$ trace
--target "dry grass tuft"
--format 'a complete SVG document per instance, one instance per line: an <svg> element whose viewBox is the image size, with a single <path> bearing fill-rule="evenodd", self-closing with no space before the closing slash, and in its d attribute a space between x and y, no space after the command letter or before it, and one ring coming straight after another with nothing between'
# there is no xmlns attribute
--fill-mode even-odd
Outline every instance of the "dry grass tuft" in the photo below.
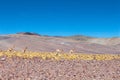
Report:
<svg viewBox="0 0 120 80"><path fill-rule="evenodd" d="M50 59L59 60L63 59L68 60L109 60L120 59L120 54L91 54L77 53L70 53L72 54L67 53L63 53L49 52L26 52L27 48L27 46L24 50L24 52L14 51L10 52L12 51L6 51L8 52L4 51L1 51L0 53L0 57L3 56L12 57L17 56L15 57L28 58L32 58L37 57L43 59Z"/></svg>

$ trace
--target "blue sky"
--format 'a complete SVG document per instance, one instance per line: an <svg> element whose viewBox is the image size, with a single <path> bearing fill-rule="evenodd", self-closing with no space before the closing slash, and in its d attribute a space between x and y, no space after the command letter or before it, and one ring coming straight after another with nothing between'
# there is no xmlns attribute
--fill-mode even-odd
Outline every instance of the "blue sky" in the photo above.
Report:
<svg viewBox="0 0 120 80"><path fill-rule="evenodd" d="M57 35L66 36L78 34L90 36L99 37L109 37L120 36L120 1L118 0L0 0L0 34L6 34L20 32L34 32L45 35Z"/></svg>

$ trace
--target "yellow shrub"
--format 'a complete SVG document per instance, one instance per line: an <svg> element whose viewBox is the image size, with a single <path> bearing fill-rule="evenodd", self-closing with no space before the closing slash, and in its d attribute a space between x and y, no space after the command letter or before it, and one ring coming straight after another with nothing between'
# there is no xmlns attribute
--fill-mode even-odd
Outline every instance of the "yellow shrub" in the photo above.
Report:
<svg viewBox="0 0 120 80"><path fill-rule="evenodd" d="M0 51L0 56L4 56L4 55L8 57L13 57L14 56L24 58L32 58L37 57L45 60L48 59L59 60L64 59L69 60L73 60L77 59L78 60L107 60L120 59L120 54L90 54L76 53L77 54L71 53L73 54L65 53L59 53L45 52L25 52L27 53L19 52L7 52L9 51L5 52L7 51L2 51L1 53Z"/></svg>

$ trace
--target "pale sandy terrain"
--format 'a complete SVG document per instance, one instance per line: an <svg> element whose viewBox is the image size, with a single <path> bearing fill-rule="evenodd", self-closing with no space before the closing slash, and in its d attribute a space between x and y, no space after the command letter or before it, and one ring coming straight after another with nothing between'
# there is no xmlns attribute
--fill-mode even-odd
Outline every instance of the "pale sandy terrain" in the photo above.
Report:
<svg viewBox="0 0 120 80"><path fill-rule="evenodd" d="M2 58L4 57L0 58L0 80L120 80L120 60L101 61L90 60L90 61L82 60L76 61L78 60L62 60L58 61L52 60L43 60L38 58L30 59L24 59L15 57L13 58Z"/></svg>
<svg viewBox="0 0 120 80"><path fill-rule="evenodd" d="M13 34L9 35L1 35L0 38L0 49L4 50L8 50L7 49L12 47L15 46L15 50L21 51L26 47L28 47L28 51L33 51L44 52L48 51L46 52L53 52L57 49L61 49L65 52L69 52L69 50L74 49L75 52L80 53L101 53L99 54L106 53L119 54L120 52L120 38L95 38L83 36L64 37L56 36L47 36L35 35L37 34L33 35L19 34Z"/></svg>
<svg viewBox="0 0 120 80"><path fill-rule="evenodd" d="M44 60L37 58L29 59L25 59L16 57L12 58L0 57L0 80L120 80L120 60L107 60L103 61L89 60L91 61L83 60L62 60L58 61L54 60ZM46 52L55 52L57 48L58 49L63 50L63 52L69 52L69 50L74 49L74 52L80 53L105 54L103 53L114 54L120 54L120 38L96 38L81 36L64 37L56 36L43 36L35 34L36 35L30 33L28 36L28 34L20 33L21 34L2 35L0 35L0 50L7 50L8 48L12 48L14 45L14 50L19 51L24 51L22 50L26 47L28 47L27 51Z"/></svg>

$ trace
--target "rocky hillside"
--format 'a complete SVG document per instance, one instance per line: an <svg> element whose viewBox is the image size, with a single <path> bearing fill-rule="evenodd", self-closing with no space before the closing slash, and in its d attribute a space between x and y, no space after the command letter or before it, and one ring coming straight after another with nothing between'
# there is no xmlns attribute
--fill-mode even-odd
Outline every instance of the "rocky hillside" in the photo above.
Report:
<svg viewBox="0 0 120 80"><path fill-rule="evenodd" d="M17 50L21 51L26 47L28 47L28 50L31 51L40 51L44 52L48 51L53 52L57 49L61 49L65 52L69 52L69 50L74 49L75 52L86 53L115 53L119 54L120 52L120 38L97 38L85 36L78 35L66 37L56 36L48 36L40 35L36 33L25 32L21 32L21 33L5 35L0 35L0 49L4 50L8 50L7 49L12 47L15 46L15 50Z"/></svg>

